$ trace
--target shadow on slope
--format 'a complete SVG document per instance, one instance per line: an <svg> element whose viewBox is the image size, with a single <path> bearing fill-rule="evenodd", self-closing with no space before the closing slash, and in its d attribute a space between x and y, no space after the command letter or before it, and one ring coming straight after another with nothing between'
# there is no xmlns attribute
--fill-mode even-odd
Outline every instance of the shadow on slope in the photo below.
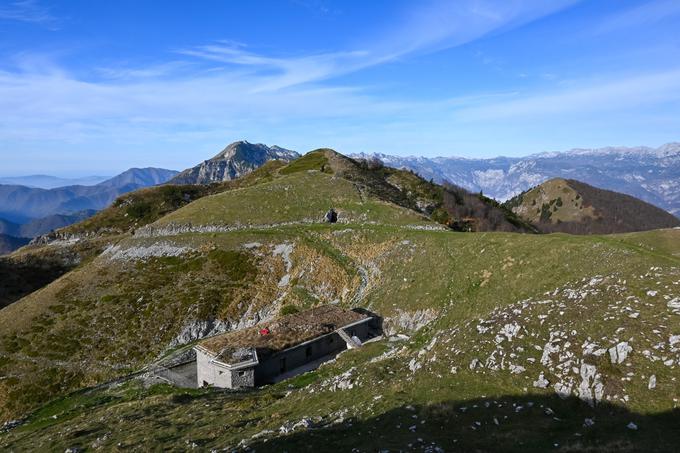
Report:
<svg viewBox="0 0 680 453"><path fill-rule="evenodd" d="M496 451L519 452L570 451L613 452L654 451L665 452L677 451L680 440L680 409L652 415L636 413L619 406L604 403L592 408L573 396L565 400L555 396L529 395L492 397L461 401L450 401L429 405L405 405L368 419L359 421L348 419L336 425L319 425L285 436L248 443L252 451L429 451Z"/></svg>
<svg viewBox="0 0 680 453"><path fill-rule="evenodd" d="M335 423L325 414L314 418L314 408L310 408L307 428L300 427L299 420L288 411L275 410L269 418L265 414L272 400L261 392L247 393L177 389L167 386L153 386L139 393L129 390L115 395L96 391L81 391L41 409L28 418L27 423L0 435L0 448L20 451L48 444L52 450L101 448L105 450L120 448L137 450L165 449L188 445L200 451L343 452L401 451L446 452L456 451L467 452L675 452L680 441L679 409L656 414L637 413L620 406L601 404L593 408L574 397L563 400L556 396L526 395L493 396L460 401L452 400L426 405L409 405L409 395L402 395L402 406L359 420L347 417L337 421L339 411L334 413ZM368 411L375 402L356 402ZM280 428L271 425L273 420L284 420ZM324 408L319 408L318 414L324 414Z"/></svg>
<svg viewBox="0 0 680 453"><path fill-rule="evenodd" d="M45 286L63 275L75 267L76 263L53 256L38 256L28 255L19 257L11 256L0 257L0 309Z"/></svg>

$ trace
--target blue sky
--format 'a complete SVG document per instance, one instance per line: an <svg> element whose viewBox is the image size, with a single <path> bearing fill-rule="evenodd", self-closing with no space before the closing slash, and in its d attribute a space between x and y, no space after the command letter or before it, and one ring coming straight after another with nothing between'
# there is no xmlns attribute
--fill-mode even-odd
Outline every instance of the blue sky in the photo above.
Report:
<svg viewBox="0 0 680 453"><path fill-rule="evenodd" d="M182 169L210 157L231 141L243 139L305 151L326 145L342 152L378 152L406 155L455 155L468 157L517 156L543 151L614 145L660 145L680 138L680 1L475 0L369 1L286 0L270 1L94 1L0 0L0 175L46 173L59 175L112 174L135 165Z"/></svg>

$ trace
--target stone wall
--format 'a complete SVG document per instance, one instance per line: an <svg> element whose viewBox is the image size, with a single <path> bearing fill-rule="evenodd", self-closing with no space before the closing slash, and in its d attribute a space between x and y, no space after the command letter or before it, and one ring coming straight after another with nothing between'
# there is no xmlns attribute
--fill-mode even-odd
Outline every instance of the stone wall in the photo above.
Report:
<svg viewBox="0 0 680 453"><path fill-rule="evenodd" d="M260 357L260 363L255 369L255 381L258 386L272 382L275 377L311 362L318 360L326 356L331 356L347 349L347 343L336 333L334 332L266 357ZM350 336L357 336L362 342L369 337L371 319L366 319L365 321L343 330Z"/></svg>
<svg viewBox="0 0 680 453"><path fill-rule="evenodd" d="M253 367L234 370L227 367L211 361L211 356L200 351L196 351L196 379L198 388L208 385L221 388L234 388L253 387L255 384L255 375Z"/></svg>
<svg viewBox="0 0 680 453"><path fill-rule="evenodd" d="M211 361L211 357L201 351L197 351L196 355L197 363L197 384L199 388L208 385L223 388L232 388L231 377L231 373L229 369L218 365Z"/></svg>
<svg viewBox="0 0 680 453"><path fill-rule="evenodd" d="M255 378L254 367L237 370L231 370L231 380L232 388L240 388L255 387Z"/></svg>

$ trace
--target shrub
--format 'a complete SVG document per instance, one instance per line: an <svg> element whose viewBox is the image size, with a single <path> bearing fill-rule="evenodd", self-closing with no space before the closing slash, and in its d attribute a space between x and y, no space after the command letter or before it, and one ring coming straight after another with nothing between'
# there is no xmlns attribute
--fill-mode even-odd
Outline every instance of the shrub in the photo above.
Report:
<svg viewBox="0 0 680 453"><path fill-rule="evenodd" d="M153 208L151 204L147 202L138 202L127 207L126 212L128 216L137 219L141 219L151 214Z"/></svg>
<svg viewBox="0 0 680 453"><path fill-rule="evenodd" d="M550 219L552 214L550 210L550 205L546 203L544 203L541 208L540 222L549 222Z"/></svg>
<svg viewBox="0 0 680 453"><path fill-rule="evenodd" d="M299 309L293 305L284 305L280 310L280 315L284 316L294 314L299 312Z"/></svg>

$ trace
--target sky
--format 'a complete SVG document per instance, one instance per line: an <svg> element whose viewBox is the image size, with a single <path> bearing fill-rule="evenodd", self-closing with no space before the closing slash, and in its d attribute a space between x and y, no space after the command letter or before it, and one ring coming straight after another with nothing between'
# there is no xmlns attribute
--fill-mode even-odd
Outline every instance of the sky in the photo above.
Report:
<svg viewBox="0 0 680 453"><path fill-rule="evenodd" d="M241 140L273 144L302 152L328 146L344 153L373 152L401 155L484 157L526 155L539 152L608 146L657 146L680 139L680 0L573 0L371 0L182 1L0 0L0 176L43 173L61 176L111 175L131 167L187 168L216 154L230 142Z"/></svg>

